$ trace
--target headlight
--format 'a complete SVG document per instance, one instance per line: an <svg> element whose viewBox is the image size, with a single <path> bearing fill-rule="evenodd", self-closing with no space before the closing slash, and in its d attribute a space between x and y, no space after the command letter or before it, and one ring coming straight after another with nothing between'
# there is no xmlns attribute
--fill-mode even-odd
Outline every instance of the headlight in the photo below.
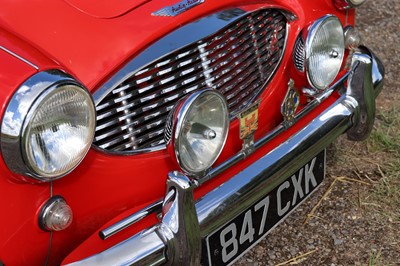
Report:
<svg viewBox="0 0 400 266"><path fill-rule="evenodd" d="M306 39L305 46L306 68L308 81L312 87L321 90L327 88L335 79L341 67L344 54L344 35L342 26L338 18L332 15L327 15L318 20L314 23L311 26Z"/></svg>
<svg viewBox="0 0 400 266"><path fill-rule="evenodd" d="M4 115L1 128L2 135L1 142L3 157L8 167L13 171L20 174L29 176L41 181L50 181L62 177L74 169L81 161L88 151L93 140L95 125L95 108L90 94L78 83L74 79L59 71L52 71L48 72L41 72L32 77L22 85L14 95L9 104Z"/></svg>
<svg viewBox="0 0 400 266"><path fill-rule="evenodd" d="M203 90L192 94L188 97L176 107L175 111L172 111L167 124L166 134L166 140L168 144L168 148L171 152L184 172L195 177L202 177L216 160L221 152L226 140L229 124L229 117L227 104L223 95L216 91L212 90Z"/></svg>

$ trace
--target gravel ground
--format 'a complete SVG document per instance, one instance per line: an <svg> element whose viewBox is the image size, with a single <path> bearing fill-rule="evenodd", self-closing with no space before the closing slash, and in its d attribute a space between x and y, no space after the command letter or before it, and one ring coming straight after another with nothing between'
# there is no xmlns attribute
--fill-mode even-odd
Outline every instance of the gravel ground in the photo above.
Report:
<svg viewBox="0 0 400 266"><path fill-rule="evenodd" d="M400 244L399 240L400 224L400 205L387 207L383 204L388 196L381 198L377 196L383 182L399 196L399 170L392 170L391 175L395 175L394 181L397 187L389 187L389 170L385 171L387 162L400 154L398 142L394 144L398 151L371 152L371 141L358 143L349 142L342 136L334 145L328 149L328 162L327 177L323 186L294 212L268 236L247 254L234 264L238 266L251 265L374 265L400 265ZM379 128L385 121L385 117L379 114L387 112L397 112L394 116L398 118L400 87L399 81L400 53L398 46L400 42L399 30L400 20L400 0L386 0L370 1L359 8L357 20L357 27L362 32L364 44L373 50L383 61L386 68L386 76L384 89L378 100L379 109L375 127ZM358 181L336 182L335 178L344 176ZM313 217L306 223L304 222L314 207L318 207ZM377 215L382 210L387 210L385 216ZM400 140L398 132L396 140ZM394 203L389 201L389 205Z"/></svg>

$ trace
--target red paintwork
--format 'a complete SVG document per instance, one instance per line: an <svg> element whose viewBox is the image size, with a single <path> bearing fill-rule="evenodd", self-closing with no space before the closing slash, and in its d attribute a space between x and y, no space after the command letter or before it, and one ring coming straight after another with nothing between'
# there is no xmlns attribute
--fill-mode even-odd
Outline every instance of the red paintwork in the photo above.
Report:
<svg viewBox="0 0 400 266"><path fill-rule="evenodd" d="M217 1L207 0L202 4L175 17L151 17L151 13L177 1L155 0L142 5L141 0L116 4L112 1L101 2L72 0L54 0L50 1L10 1L3 3L0 15L0 45L27 59L43 70L58 68L68 72L84 84L90 91L94 91L126 62L155 41L178 27L221 9L248 4L245 0ZM74 218L72 225L67 230L53 233L53 242L50 264L58 264L68 256L64 262L70 262L111 246L128 237L147 226L154 224L157 219L153 216L105 241L98 239L98 230L164 196L167 173L176 167L166 151L134 156L114 156L92 149L78 168L67 176L53 183L53 193L64 197L73 210ZM40 230L37 225L37 213L41 206L50 196L49 184L13 183L12 174L0 159L0 193L3 199L0 205L3 215L0 226L0 258L6 265L43 264L46 258L50 234ZM328 13L337 15L344 24L346 14L335 9L330 0L319 1L297 0L251 1L257 7L276 7L288 10L297 15L298 19L290 24L287 48L282 62L275 76L262 95L259 119L259 128L255 138L262 136L281 121L280 104L286 92L288 79L293 78L299 88L307 83L305 77L292 66L292 47L299 32L312 21ZM2 117L9 99L20 84L37 70L0 50L0 113ZM196 190L196 197L203 195L275 147L308 122L334 100L333 96L305 119L248 158ZM233 121L225 148L217 164L240 150L241 146L237 121ZM351 10L348 22L353 23L355 14Z"/></svg>
<svg viewBox="0 0 400 266"><path fill-rule="evenodd" d="M88 0L63 0L78 10L84 13L97 18L114 18L122 15L141 5L142 5L151 0L142 0L120 1L116 2L111 0L104 1Z"/></svg>

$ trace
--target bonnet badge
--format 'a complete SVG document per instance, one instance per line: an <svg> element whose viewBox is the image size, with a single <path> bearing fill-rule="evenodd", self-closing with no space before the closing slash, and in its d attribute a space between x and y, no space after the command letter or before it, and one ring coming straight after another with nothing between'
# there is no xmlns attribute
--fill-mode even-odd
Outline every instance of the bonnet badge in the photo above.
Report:
<svg viewBox="0 0 400 266"><path fill-rule="evenodd" d="M241 139L245 139L253 136L255 132L258 128L258 113L259 101L257 101L257 102L249 107L244 111L238 115L240 123L240 137Z"/></svg>
<svg viewBox="0 0 400 266"><path fill-rule="evenodd" d="M291 78L288 84L288 89L285 97L281 105L281 112L284 118L284 120L290 124L292 124L294 120L296 112L299 106L300 100L300 96L298 92L294 86L294 82Z"/></svg>
<svg viewBox="0 0 400 266"><path fill-rule="evenodd" d="M191 8L200 4L204 2L206 0L184 0L182 1L177 3L171 6L167 6L159 10L152 13L153 16L175 16L186 11Z"/></svg>
<svg viewBox="0 0 400 266"><path fill-rule="evenodd" d="M240 132L239 138L243 140L242 148L242 152L247 156L254 152L254 134L258 127L258 111L260 100L251 105L238 115Z"/></svg>

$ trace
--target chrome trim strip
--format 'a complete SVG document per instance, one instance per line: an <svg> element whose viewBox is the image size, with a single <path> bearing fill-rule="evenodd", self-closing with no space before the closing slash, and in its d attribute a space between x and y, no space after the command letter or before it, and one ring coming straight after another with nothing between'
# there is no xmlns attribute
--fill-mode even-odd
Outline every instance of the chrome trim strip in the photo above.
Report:
<svg viewBox="0 0 400 266"><path fill-rule="evenodd" d="M159 201L154 203L137 212L118 222L104 229L99 232L99 235L102 240L106 240L107 239L113 235L123 230L133 224L139 221L150 214L156 211L160 210L161 206L162 206L163 202L162 200Z"/></svg>
<svg viewBox="0 0 400 266"><path fill-rule="evenodd" d="M0 49L9 54L20 60L25 63L34 68L37 70L39 70L39 67L32 63L26 59L22 57L11 51L3 46L0 46Z"/></svg>

